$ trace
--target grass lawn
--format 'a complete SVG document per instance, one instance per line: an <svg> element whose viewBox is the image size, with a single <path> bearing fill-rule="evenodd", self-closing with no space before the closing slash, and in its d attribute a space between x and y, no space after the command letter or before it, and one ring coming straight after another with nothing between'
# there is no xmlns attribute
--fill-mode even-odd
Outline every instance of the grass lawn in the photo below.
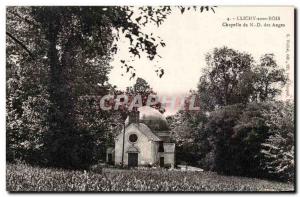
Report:
<svg viewBox="0 0 300 197"><path fill-rule="evenodd" d="M222 176L212 172L191 172L156 170L137 170L107 171L100 173L92 172L76 171L57 169L34 167L24 164L7 164L6 177L8 191L293 191L295 187L291 184L250 178L227 176Z"/></svg>

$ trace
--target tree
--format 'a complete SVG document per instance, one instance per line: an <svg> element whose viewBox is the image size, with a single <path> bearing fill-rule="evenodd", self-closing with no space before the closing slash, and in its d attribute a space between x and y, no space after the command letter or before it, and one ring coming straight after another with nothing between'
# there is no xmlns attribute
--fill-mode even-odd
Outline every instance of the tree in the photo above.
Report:
<svg viewBox="0 0 300 197"><path fill-rule="evenodd" d="M208 146L209 140L209 136L204 132L204 127L207 121L207 117L205 113L201 110L190 110L191 105L199 107L200 103L196 91L190 91L188 95L186 96L183 104L183 108L181 109L174 115L167 117L167 119L171 132L171 139L175 142L176 146L176 162L181 163L186 163L190 165L197 166L207 169L203 164L201 160L206 154L209 150L207 149L211 148Z"/></svg>
<svg viewBox="0 0 300 197"><path fill-rule="evenodd" d="M190 151L195 150L192 156L185 157L184 160L188 161L192 158L198 161L193 163L207 169L216 171L219 173L231 175L256 176L267 176L261 166L265 161L264 157L261 152L266 145L265 141L269 138L273 139L272 134L273 128L267 123L270 118L264 115L269 113L273 119L276 115L271 112L276 104L267 102L274 99L280 92L280 84L286 84L286 79L283 69L279 69L274 59L273 55L267 54L262 57L259 64L255 64L251 54L243 53L226 47L214 49L212 53L207 54L206 58L207 64L204 74L200 79L198 86L197 94L200 100L200 111L192 112L186 111L182 111L173 118L173 122L180 122L174 127L175 137L182 141L177 144L184 144L184 149ZM291 163L283 165L288 169L292 169L291 158L289 158ZM284 153L290 155L292 148L289 147ZM289 137L285 136L282 138L288 141ZM181 153L182 155L187 156L187 154ZM177 132L177 127L180 132ZM277 163L281 161L276 160Z"/></svg>
<svg viewBox="0 0 300 197"><path fill-rule="evenodd" d="M49 115L49 132L46 136L45 146L47 146L47 158L54 165L59 166L82 167L91 162L85 157L86 151L82 147L88 146L88 140L82 140L83 131L76 127L75 108L78 101L78 97L84 94L90 94L90 88L85 88L80 79L79 72L88 66L88 71L93 72L92 66L103 68L107 67L107 62L111 56L113 45L113 35L112 28L120 29L130 35L140 38L145 36L140 30L139 26L127 17L128 7L110 7L106 9L99 7L33 7L31 13L33 18L40 27L43 34L48 44L46 48L47 54L46 54L50 67L50 82L48 86L49 97L51 104ZM153 37L148 37L139 42L141 46L146 48L149 58L153 58L156 54L154 43L147 40ZM104 78L100 79L99 83L104 83L107 79L104 73ZM79 67L76 70L76 65L80 66L85 65L84 67ZM89 139L93 136L87 135ZM97 85L94 81L93 86ZM92 78L93 81L98 78ZM78 81L81 84L77 86ZM131 53L135 53L134 49Z"/></svg>
<svg viewBox="0 0 300 197"><path fill-rule="evenodd" d="M272 104L266 102L258 103L254 102L247 104L246 108L240 108L242 113L237 123L234 127L234 138L238 145L236 151L236 158L237 166L241 166L239 171L242 175L251 176L263 177L262 170L260 166L261 158L260 151L262 147L262 143L267 139L269 135L270 129L266 123L266 120L263 115L263 112L268 111L272 108Z"/></svg>
<svg viewBox="0 0 300 197"><path fill-rule="evenodd" d="M6 99L7 121L6 127L7 141L7 160L12 161L19 159L29 161L29 157L31 163L37 163L41 161L40 156L43 149L43 136L48 128L47 118L46 114L49 106L49 96L46 90L48 78L48 66L43 58L37 59L33 59L28 52L34 49L36 54L42 57L45 55L44 50L46 44L43 39L36 39L41 36L41 33L31 21L30 12L28 8L24 7L9 7L7 10L7 32L14 32L12 37L7 35L6 42L6 51L7 55L6 62L6 74L7 90ZM22 45L19 44L21 41Z"/></svg>
<svg viewBox="0 0 300 197"><path fill-rule="evenodd" d="M207 120L206 116L200 113L196 115L195 113L191 114L186 111L182 110L173 115L166 118L170 127L171 133L171 140L175 142L176 146L176 162L180 164L181 163L186 163L190 165L203 167L207 170L206 166L202 165L202 158L205 157L207 152L210 147L208 146L209 140L207 133L199 131L204 131L204 127Z"/></svg>
<svg viewBox="0 0 300 197"><path fill-rule="evenodd" d="M146 93L150 91L150 87L148 83L148 82L141 78L137 78L136 82L133 87L134 92L137 94L141 94Z"/></svg>
<svg viewBox="0 0 300 197"><path fill-rule="evenodd" d="M232 105L223 107L210 113L208 122L205 126L206 133L209 133L212 140L211 147L214 156L213 169L222 174L233 175L256 177L263 177L261 166L260 168L262 143L268 138L270 130L262 113L265 112L270 111L272 105L268 103L250 103L245 106L241 104Z"/></svg>
<svg viewBox="0 0 300 197"><path fill-rule="evenodd" d="M225 106L210 113L207 122L199 133L206 134L206 139L209 139L208 143L202 139L199 143L205 143L208 147L205 156L200 159L200 164L204 167L216 171L221 174L232 175L269 178L285 180L293 180L294 172L294 139L293 134L294 130L293 121L293 106L279 101L274 102L263 102L257 103L253 102L246 105L240 104Z"/></svg>
<svg viewBox="0 0 300 197"><path fill-rule="evenodd" d="M229 147L221 143L222 139L222 135L225 139L228 134L230 137L230 129L233 133L233 127L238 118L238 110L235 114L233 110L229 110L233 117L228 117L228 122L225 123L221 118L226 118L222 116L229 113L225 112L217 111L213 110L222 109L222 106L232 105L249 102L254 90L253 85L252 77L254 74L251 69L254 64L254 60L250 54L240 52L236 50L225 47L220 48L215 48L212 53L208 53L206 56L207 67L204 71L204 75L200 79L197 92L196 93L199 107L200 105L200 111L192 112L186 111L185 114L189 114L187 123L189 122L188 127L192 128L192 133L194 133L194 142L192 146L198 150L198 165L206 169L214 170L218 167L215 160L219 158L219 155L223 154L217 150L222 151L222 146ZM214 129L215 125L219 125L219 134L212 135L216 132ZM214 118L217 118L218 123L214 122ZM228 131L224 133L220 132L224 129L224 130ZM185 129L181 132L190 132ZM215 136L219 136L217 142Z"/></svg>
<svg viewBox="0 0 300 197"><path fill-rule="evenodd" d="M295 176L294 151L294 134L295 130L294 125L294 104L287 102L286 103L280 102L275 102L271 110L269 111L265 111L263 115L266 119L266 123L270 128L270 135L266 141L262 145L261 153L263 154L263 159L261 163L263 169L269 177L284 180L293 181Z"/></svg>
<svg viewBox="0 0 300 197"><path fill-rule="evenodd" d="M66 147L63 140L69 137L72 139L79 138L81 131L74 132L79 129L76 126L74 106L77 105L77 98L85 94L105 93L99 89L96 84L105 82L108 78L106 76L109 70L107 60L104 56L94 57L89 56L91 50L93 46L89 45L91 48L81 45L77 42L73 42L76 36L82 36L86 39L85 35L81 35L75 30L77 25L67 24L72 21L67 17L69 9L52 8L46 9L35 7L8 7L7 34L7 41L8 45L7 50L8 55L7 62L9 74L7 82L17 84L12 86L8 85L9 98L7 98L8 104L8 114L18 118L15 122L22 123L23 127L18 127L11 130L8 126L8 149L13 151L12 147L19 147L23 144L31 144L25 148L21 146L21 159L25 159L24 156L30 153L29 147L33 147L37 140L42 144L43 155L39 155L39 158L45 158L49 165L56 157L60 162L67 161L73 161L74 159L66 159L62 159L56 156L55 149L59 150L60 145ZM55 43L48 42L54 32L46 32L47 28L53 28L53 26L61 26L60 36ZM61 20L65 20L65 24L61 24L56 17L60 17L63 11L67 11ZM71 156L73 151L76 152L75 148L70 147L68 151ZM103 35L103 38L111 39L111 36ZM11 136L20 136L17 141ZM20 93L19 99L14 95L18 92ZM41 117L43 120L43 125L38 122ZM33 136L35 140L28 140L29 136ZM8 125L14 125L10 118ZM57 15L52 18L51 11ZM52 50L44 50L52 46ZM76 141L75 139L73 143L67 145L72 146ZM46 21L40 21L43 16ZM30 162L35 160L32 156ZM35 114L37 109L40 114ZM44 104L39 100L45 100ZM109 48L104 49L103 50L109 51ZM13 103L20 103L18 106ZM74 113L74 117L69 115ZM73 131L74 136L70 135ZM39 17L38 13L43 15ZM72 32L74 37L70 36ZM47 21L47 17L51 18ZM32 103L38 101L40 103ZM27 104L31 106L23 106ZM36 130L32 129L36 126ZM53 158L50 154L54 154ZM76 154L73 158L77 158ZM39 125L34 126L34 123Z"/></svg>
<svg viewBox="0 0 300 197"><path fill-rule="evenodd" d="M200 79L198 89L203 105L205 104L208 106L203 106L203 108L211 109L215 106L224 106L239 103L241 102L244 103L248 101L253 91L252 85L250 80L252 74L251 67L253 67L254 61L250 54L240 52L236 50L225 47L221 48L215 48L212 53L206 55L207 68L204 75Z"/></svg>
<svg viewBox="0 0 300 197"><path fill-rule="evenodd" d="M269 99L274 99L280 92L280 85L286 85L287 80L283 69L279 69L273 54L266 54L261 57L260 63L256 65L253 58L250 54L237 51L226 47L221 48L215 48L212 53L206 55L207 68L204 70L204 74L200 79L198 86L198 90L201 101L202 109L210 111L217 107L241 103L247 104L246 103L254 101L265 101Z"/></svg>
<svg viewBox="0 0 300 197"><path fill-rule="evenodd" d="M241 114L240 105L233 105L231 106L223 107L217 110L210 113L207 124L206 124L204 129L206 133L210 136L211 141L209 145L210 145L210 150L213 154L213 158L210 159L214 160L208 162L213 166L207 166L211 169L223 174L234 174L235 169L240 167L235 164L236 160L235 158L236 150L236 146L233 142L232 137L234 133L234 129L233 128L237 122Z"/></svg>
<svg viewBox="0 0 300 197"><path fill-rule="evenodd" d="M260 59L260 63L254 68L255 76L255 82L254 87L256 94L256 100L260 101L264 101L268 99L272 99L271 100L281 93L281 91L278 87L285 85L287 81L287 77L284 73L284 69L280 69L275 60L273 54L264 54Z"/></svg>
<svg viewBox="0 0 300 197"><path fill-rule="evenodd" d="M136 83L132 86L134 87L127 87L125 94L129 97L129 106L133 101L134 97L139 97L140 95L141 101L141 105L144 106L145 106L150 103L147 102L151 101L150 106L158 110L162 113L166 112L165 111L165 109L163 107L161 102L159 102L157 95L157 94L150 86L147 81L141 78L137 78Z"/></svg>

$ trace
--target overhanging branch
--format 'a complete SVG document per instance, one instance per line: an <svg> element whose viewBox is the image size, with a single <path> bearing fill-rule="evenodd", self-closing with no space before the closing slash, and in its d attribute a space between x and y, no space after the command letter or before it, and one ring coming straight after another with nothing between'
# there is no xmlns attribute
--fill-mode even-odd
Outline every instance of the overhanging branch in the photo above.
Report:
<svg viewBox="0 0 300 197"><path fill-rule="evenodd" d="M7 37L8 36L14 41L22 47L33 59L34 57L34 56L30 50L20 41L10 33L8 32L6 32Z"/></svg>

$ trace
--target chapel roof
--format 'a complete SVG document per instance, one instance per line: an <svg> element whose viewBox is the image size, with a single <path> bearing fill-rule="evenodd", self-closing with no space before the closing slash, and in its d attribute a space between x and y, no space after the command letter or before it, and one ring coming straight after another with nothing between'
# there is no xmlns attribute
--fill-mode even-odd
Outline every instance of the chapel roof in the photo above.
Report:
<svg viewBox="0 0 300 197"><path fill-rule="evenodd" d="M161 139L152 132L150 128L146 125L142 123L131 123L133 124L129 124L135 126L140 131L147 137L151 140L156 141L161 141Z"/></svg>

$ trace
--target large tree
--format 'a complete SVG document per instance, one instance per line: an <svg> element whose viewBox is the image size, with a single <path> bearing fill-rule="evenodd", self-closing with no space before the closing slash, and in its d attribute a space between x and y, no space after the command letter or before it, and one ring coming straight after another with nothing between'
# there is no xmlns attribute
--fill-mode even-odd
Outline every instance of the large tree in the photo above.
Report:
<svg viewBox="0 0 300 197"><path fill-rule="evenodd" d="M287 82L287 77L284 71L284 69L279 68L279 66L275 60L274 54L264 54L260 59L258 64L257 64L253 70L254 70L255 75L253 76L255 82L254 86L255 92L255 99L258 101L264 101L269 99L273 100L272 99L279 95L282 91L278 88L284 86Z"/></svg>
<svg viewBox="0 0 300 197"><path fill-rule="evenodd" d="M203 105L206 103L208 108L219 106L224 106L237 103L243 102L247 102L249 98L252 93L252 85L250 80L252 74L251 67L253 67L254 61L250 54L240 52L236 50L225 47L221 48L215 48L212 53L207 53L206 58L207 66L205 70L205 74L200 78L200 82L198 87L199 93L201 97Z"/></svg>
<svg viewBox="0 0 300 197"><path fill-rule="evenodd" d="M200 79L198 87L199 96L201 100L202 110L212 110L217 107L241 103L247 104L246 103L254 101L264 101L268 99L273 99L280 94L280 85L286 85L287 80L283 69L280 69L275 60L273 54L266 54L261 57L260 61L257 65L250 54L225 47L221 48L215 48L212 53L207 53L206 58L207 66L204 70L204 74Z"/></svg>

